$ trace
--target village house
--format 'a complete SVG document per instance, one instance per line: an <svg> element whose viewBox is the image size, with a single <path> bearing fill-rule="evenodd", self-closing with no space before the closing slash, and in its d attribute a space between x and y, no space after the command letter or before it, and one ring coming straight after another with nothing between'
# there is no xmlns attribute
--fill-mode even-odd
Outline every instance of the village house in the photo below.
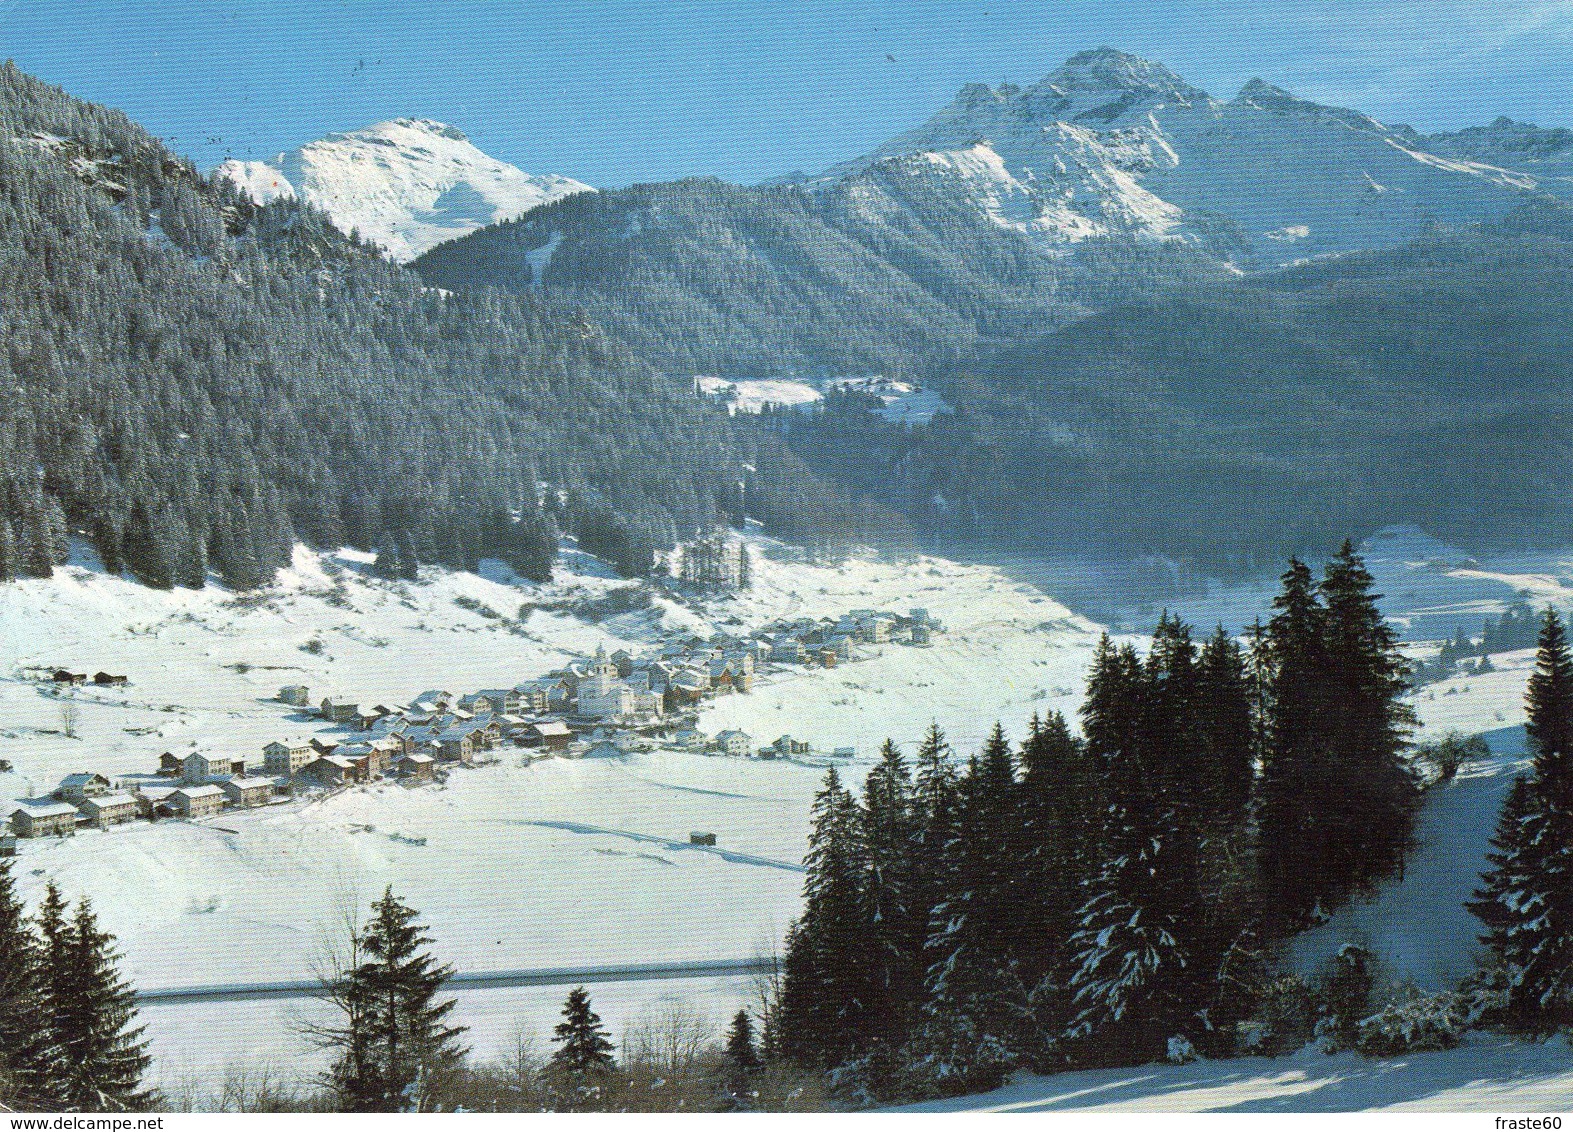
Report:
<svg viewBox="0 0 1573 1132"><path fill-rule="evenodd" d="M112 674L102 671L94 674L93 681L98 686L124 686L128 684L128 678L124 675Z"/></svg>
<svg viewBox="0 0 1573 1132"><path fill-rule="evenodd" d="M339 741L322 737L314 736L307 741L319 755L331 754L341 745Z"/></svg>
<svg viewBox="0 0 1573 1132"><path fill-rule="evenodd" d="M518 690L511 689L484 689L472 695L464 697L460 700L460 706L476 713L491 713L496 715L515 714L524 710L524 698Z"/></svg>
<svg viewBox="0 0 1573 1132"><path fill-rule="evenodd" d="M14 857L17 851L16 846L17 839L14 834L7 832L0 832L0 858L7 857Z"/></svg>
<svg viewBox="0 0 1573 1132"><path fill-rule="evenodd" d="M523 745L559 751L567 747L572 739L572 732L566 724L558 720L530 723L522 737Z"/></svg>
<svg viewBox="0 0 1573 1132"><path fill-rule="evenodd" d="M457 703L458 698L456 694L452 692L438 689L432 689L421 693L415 697L412 706L429 713L441 712Z"/></svg>
<svg viewBox="0 0 1573 1132"><path fill-rule="evenodd" d="M195 752L185 756L182 762L181 777L185 783L196 785L202 784L213 778L226 777L233 773L233 760L228 756L206 752Z"/></svg>
<svg viewBox="0 0 1573 1132"><path fill-rule="evenodd" d="M157 773L159 777L179 778L183 772L183 757L172 752L165 752L160 755L160 760Z"/></svg>
<svg viewBox="0 0 1573 1132"><path fill-rule="evenodd" d="M89 677L84 673L76 673L62 669L54 672L51 678L53 682L58 684L77 685L85 684Z"/></svg>
<svg viewBox="0 0 1573 1132"><path fill-rule="evenodd" d="M422 782L432 780L435 774L436 761L430 754L406 754L396 764L398 773L405 778Z"/></svg>
<svg viewBox="0 0 1573 1132"><path fill-rule="evenodd" d="M24 838L33 838L47 836L61 836L73 834L77 826L78 812L74 806L63 802L18 803L11 815L12 826L18 836Z"/></svg>
<svg viewBox="0 0 1573 1132"><path fill-rule="evenodd" d="M261 777L242 777L229 779L220 785L230 805L239 808L250 808L266 804L275 796L273 779Z"/></svg>
<svg viewBox="0 0 1573 1132"><path fill-rule="evenodd" d="M140 816L149 820L174 816L174 810L168 800L179 788L174 786L158 786L142 784L133 789L133 796L137 804Z"/></svg>
<svg viewBox="0 0 1573 1132"><path fill-rule="evenodd" d="M338 696L327 696L320 703L320 713L323 719L335 723L343 724L356 722L361 713L359 703Z"/></svg>
<svg viewBox="0 0 1573 1132"><path fill-rule="evenodd" d="M300 771L302 775L313 779L325 786L336 787L365 781L365 773L363 767L352 759L336 755L323 755L310 763Z"/></svg>
<svg viewBox="0 0 1573 1132"><path fill-rule="evenodd" d="M782 735L771 745L779 756L788 756L806 754L811 753L812 747L808 742L796 740L789 735Z"/></svg>
<svg viewBox="0 0 1573 1132"><path fill-rule="evenodd" d="M319 752L305 739L291 739L280 741L273 741L263 747L265 772L271 775L288 776L296 773L318 756Z"/></svg>
<svg viewBox="0 0 1573 1132"><path fill-rule="evenodd" d="M729 729L717 733L715 741L718 749L722 754L741 757L745 756L750 752L751 738L747 733L737 729Z"/></svg>
<svg viewBox="0 0 1573 1132"><path fill-rule="evenodd" d="M469 764L474 761L475 733L468 728L460 726L449 728L438 733L434 739L440 758L445 761Z"/></svg>
<svg viewBox="0 0 1573 1132"><path fill-rule="evenodd" d="M310 696L309 687L302 685L290 685L281 687L277 695L278 701L291 706L305 708L310 707Z"/></svg>
<svg viewBox="0 0 1573 1132"><path fill-rule="evenodd" d="M785 663L802 664L805 658L805 648L800 638L790 636L786 636L775 639L769 660L776 663Z"/></svg>
<svg viewBox="0 0 1573 1132"><path fill-rule="evenodd" d="M917 622L912 625L910 638L913 645L922 646L927 646L931 644L931 627L925 622Z"/></svg>
<svg viewBox="0 0 1573 1132"><path fill-rule="evenodd" d="M79 805L87 798L109 794L113 786L108 778L100 774L88 772L78 772L65 777L53 793L54 797L61 801Z"/></svg>
<svg viewBox="0 0 1573 1132"><path fill-rule="evenodd" d="M681 749L690 750L702 750L706 744L706 737L702 732L692 728L685 728L677 731L673 737L673 744Z"/></svg>
<svg viewBox="0 0 1573 1132"><path fill-rule="evenodd" d="M359 774L358 781L368 781L382 776L382 770L386 763L386 755L365 743L352 743L339 747L331 758L345 760L354 765Z"/></svg>
<svg viewBox="0 0 1573 1132"><path fill-rule="evenodd" d="M117 824L134 820L138 817L138 802L132 795L125 793L116 793L87 797L77 807L80 813L87 818L90 824L102 829Z"/></svg>
<svg viewBox="0 0 1573 1132"><path fill-rule="evenodd" d="M674 677L668 690L668 694L676 706L687 706L697 704L703 700L710 689L709 673L693 668L684 668Z"/></svg>
<svg viewBox="0 0 1573 1132"><path fill-rule="evenodd" d="M219 812L225 804L225 794L221 787L214 785L193 785L181 787L170 794L167 800L167 804L175 814L188 820L212 815Z"/></svg>

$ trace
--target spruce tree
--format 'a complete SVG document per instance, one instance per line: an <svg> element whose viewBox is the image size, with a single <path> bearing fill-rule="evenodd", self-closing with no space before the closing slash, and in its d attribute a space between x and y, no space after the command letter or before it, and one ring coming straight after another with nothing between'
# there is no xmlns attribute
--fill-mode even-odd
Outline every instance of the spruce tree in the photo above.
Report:
<svg viewBox="0 0 1573 1132"><path fill-rule="evenodd" d="M760 1067L761 1060L757 1046L753 1022L747 1010L740 1010L734 1017L728 1029L724 1047L724 1057L729 1068L738 1074L746 1074Z"/></svg>
<svg viewBox="0 0 1573 1132"><path fill-rule="evenodd" d="M1403 755L1416 716L1403 698L1408 690L1409 663L1399 650L1397 635L1379 613L1372 577L1348 540L1328 564L1319 591L1325 607L1327 683L1333 706L1326 727L1331 776L1323 804L1327 827L1333 830L1324 872L1333 900L1364 887L1399 868L1410 845L1418 788Z"/></svg>
<svg viewBox="0 0 1573 1132"><path fill-rule="evenodd" d="M61 1107L67 1111L135 1111L149 1106L154 1094L142 1088L142 1077L150 1063L142 1027L136 1025L135 994L118 973L112 935L101 930L89 903L83 899L62 938L67 968L57 976L60 998L53 1011L59 1027L55 1035L62 1052L56 1086Z"/></svg>
<svg viewBox="0 0 1573 1132"><path fill-rule="evenodd" d="M951 748L938 724L932 722L915 755L913 814L916 832L916 844L913 856L913 896L911 905L915 921L913 929L922 940L931 935L931 920L948 889L953 862L950 849L958 833L958 777Z"/></svg>
<svg viewBox="0 0 1573 1132"><path fill-rule="evenodd" d="M0 859L0 1103L16 1111L45 1108L47 1031L37 1023L44 1007L40 948L15 889L11 860Z"/></svg>
<svg viewBox="0 0 1573 1132"><path fill-rule="evenodd" d="M802 916L788 934L776 1026L782 1052L791 1060L808 1066L833 1067L862 1052L875 1022L871 1007L877 996L874 970L868 959L869 928L866 859L861 841L857 805L832 767L813 806Z"/></svg>
<svg viewBox="0 0 1573 1132"><path fill-rule="evenodd" d="M971 1078L998 1074L1020 1047L1027 1011L1028 988L1023 984L1012 948L1020 915L1020 813L1012 751L998 723L980 755L971 760L957 788L957 834L947 854L952 862L940 904L935 908L927 951L930 957L922 1048L930 1061L945 1064L948 1073Z"/></svg>
<svg viewBox="0 0 1573 1132"><path fill-rule="evenodd" d="M1219 626L1203 647L1198 658L1196 698L1198 736L1201 746L1202 801L1205 820L1216 828L1238 828L1251 799L1255 774L1254 729L1251 682L1243 649Z"/></svg>
<svg viewBox="0 0 1573 1132"><path fill-rule="evenodd" d="M457 1069L467 1051L457 1042L464 1029L447 1024L456 1001L438 997L453 968L438 963L427 949L431 942L413 909L399 901L389 888L372 906L373 915L358 936L359 963L349 974L343 996L358 1007L352 1048L344 1051L332 1077L346 1111L429 1111L441 1084Z"/></svg>
<svg viewBox="0 0 1573 1132"><path fill-rule="evenodd" d="M35 1096L45 1103L39 1106L62 1111L66 1105L69 1046L72 1035L73 985L70 978L72 964L69 909L58 887L51 881L47 885L35 919L40 959L39 984L42 1006L39 1028L42 1040Z"/></svg>
<svg viewBox="0 0 1573 1132"><path fill-rule="evenodd" d="M559 1046L550 1059L550 1065L577 1078L582 1078L603 1073L615 1067L614 1047L592 1006L587 991L581 986L570 991L562 1011L563 1020L554 1027L553 1042Z"/></svg>
<svg viewBox="0 0 1573 1132"><path fill-rule="evenodd" d="M1327 747L1327 733L1335 706L1326 683L1325 609L1318 600L1309 567L1292 558L1274 602L1275 613L1258 639L1261 663L1269 688L1265 720L1264 763L1260 792L1259 853L1264 899L1277 920L1294 923L1333 888L1325 865L1336 851L1331 841L1336 835L1330 803L1339 791Z"/></svg>
<svg viewBox="0 0 1573 1132"><path fill-rule="evenodd" d="M1077 913L1086 899L1086 886L1101 861L1102 781L1098 768L1082 743L1072 735L1065 717L1056 711L1040 722L1036 717L1022 749L1020 865L1023 891L1014 949L1027 985L1034 987L1042 1024L1056 1032L1068 1021L1062 991L1066 972L1067 943L1077 923Z"/></svg>
<svg viewBox="0 0 1573 1132"><path fill-rule="evenodd" d="M900 1044L921 994L923 974L922 957L928 909L917 906L921 891L915 869L919 830L917 826L911 774L896 743L887 740L881 748L880 760L866 778L861 813L861 835L868 865L869 958L874 968L875 999L871 1004L871 1034L887 1043Z"/></svg>
<svg viewBox="0 0 1573 1132"><path fill-rule="evenodd" d="M1489 858L1492 865L1470 907L1487 929L1482 939L1507 981L1506 1021L1530 1033L1545 1033L1573 1025L1573 657L1561 618L1548 609L1542 625L1536 663L1528 685L1526 732L1532 757L1532 774L1516 780L1505 801Z"/></svg>

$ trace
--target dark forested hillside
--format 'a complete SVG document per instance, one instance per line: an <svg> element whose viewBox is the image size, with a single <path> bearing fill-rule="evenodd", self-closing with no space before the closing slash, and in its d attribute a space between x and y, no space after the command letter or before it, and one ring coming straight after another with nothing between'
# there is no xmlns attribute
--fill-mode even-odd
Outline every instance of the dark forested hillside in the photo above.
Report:
<svg viewBox="0 0 1573 1132"><path fill-rule="evenodd" d="M481 285L569 296L643 356L676 373L721 372L731 376L867 373L926 376L955 370L980 349L1062 325L1120 294L1139 294L1194 276L1223 278L1221 267L1184 248L1089 241L1074 258L1047 251L1020 233L993 224L964 202L946 196L898 161L891 160L817 193L795 186L743 188L707 178L571 197L433 249L412 265L429 283L453 289Z"/></svg>
<svg viewBox="0 0 1573 1132"><path fill-rule="evenodd" d="M6 65L0 72L0 289L5 340L0 379L15 392L0 404L0 577L45 573L64 558L71 531L85 532L111 569L124 566L152 585L200 585L210 567L233 585L268 579L298 537L316 545L398 546L398 556L465 566L493 553L539 572L560 524L631 571L647 565L651 551L731 511L744 483L753 514L790 537L821 541L890 533L891 520L814 477L777 438L694 401L687 388L634 357L581 313L538 296L435 292L292 201L260 208L201 176L119 113L76 101Z"/></svg>
<svg viewBox="0 0 1573 1132"><path fill-rule="evenodd" d="M911 430L884 425L848 402L816 419L789 422L794 447L845 482L879 492L932 529L1059 549L1088 547L1161 552L1220 568L1254 569L1277 554L1305 550L1341 532L1366 533L1392 522L1413 522L1467 545L1552 544L1573 538L1573 504L1565 489L1573 445L1573 330L1556 300L1573 268L1573 225L1562 208L1517 215L1506 225L1435 237L1396 251L1362 255L1224 285L1178 288L1160 299L1120 304L1069 327L1024 341L948 382L947 395L966 409ZM847 456L854 439L880 454L875 461Z"/></svg>

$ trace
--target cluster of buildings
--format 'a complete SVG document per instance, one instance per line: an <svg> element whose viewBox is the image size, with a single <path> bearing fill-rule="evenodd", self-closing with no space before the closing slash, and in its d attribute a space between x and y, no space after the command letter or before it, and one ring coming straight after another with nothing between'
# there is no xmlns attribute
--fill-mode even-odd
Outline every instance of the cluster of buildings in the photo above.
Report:
<svg viewBox="0 0 1573 1132"><path fill-rule="evenodd" d="M776 622L750 637L674 635L645 656L603 650L542 677L507 688L483 689L466 695L431 688L408 703L367 703L333 694L315 702L306 685L281 687L277 700L338 726L345 736L275 740L261 748L261 762L207 749L163 753L156 774L117 781L87 770L67 776L49 797L18 803L10 815L10 835L0 825L0 853L22 838L69 834L82 827L101 828L140 819L208 817L226 809L248 809L289 799L303 788L334 789L391 777L415 786L442 777L448 768L495 761L499 747L595 757L639 749L651 735L678 747L738 757L778 758L808 753L808 745L785 735L761 748L742 730L722 731L711 740L691 726L698 705L714 696L750 692L757 672L772 664L835 666L855 659L855 645L901 641L923 647L943 627L920 608L905 615L860 609L841 617ZM85 683L87 677L61 670L54 682ZM98 674L97 684L124 683L124 678Z"/></svg>

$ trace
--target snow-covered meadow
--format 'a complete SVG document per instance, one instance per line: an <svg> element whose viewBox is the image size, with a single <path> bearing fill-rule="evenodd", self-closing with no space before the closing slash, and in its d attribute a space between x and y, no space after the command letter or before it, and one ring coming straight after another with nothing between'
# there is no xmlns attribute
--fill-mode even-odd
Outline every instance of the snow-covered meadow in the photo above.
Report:
<svg viewBox="0 0 1573 1132"><path fill-rule="evenodd" d="M666 600L598 622L579 615L627 584L571 549L556 582L536 587L491 564L479 575L427 571L416 585L372 578L359 554L299 551L293 568L263 595L147 590L80 562L49 579L0 587L0 718L13 773L0 776L0 800L43 793L68 772L150 773L161 751L213 745L257 759L268 740L326 729L271 699L286 682L373 701L405 701L426 687L464 691L521 682L604 645L641 650L668 628L745 630L778 618L924 606L947 627L931 647L864 645L864 659L834 669L767 669L751 693L710 700L700 718L706 733L739 726L764 743L785 732L823 748L856 746L856 759L836 762L856 782L886 736L909 747L936 721L963 755L976 748L997 718L1017 737L1033 712L1076 710L1099 626L997 568L930 557L817 564L758 539L754 588L692 607ZM71 896L90 896L124 951L126 973L143 989L306 979L346 915L391 885L422 912L443 957L465 972L748 958L774 951L798 906L810 801L832 759L821 756L766 762L657 750L614 759L528 761L508 752L501 764L454 773L446 786L409 789L391 782L195 823L139 823L60 841L23 842L17 872L30 900L53 878ZM1425 687L1415 701L1427 733L1488 731L1497 757L1436 791L1421 822L1421 845L1404 878L1304 937L1294 960L1312 969L1348 938L1372 945L1389 978L1437 986L1463 973L1474 943L1461 903L1479 869L1498 799L1521 755L1522 694L1531 656L1496 656L1496 671ZM1479 564L1413 535L1396 535L1369 548L1389 611L1415 640L1471 627L1528 591L1535 601L1573 606L1573 563L1558 556ZM294 1065L304 1053L292 1024L310 1005L299 1000L149 1003L144 1017L165 1079L266 1063ZM503 1053L521 1031L543 1044L564 988L462 989L459 1012L481 1057ZM718 1020L752 999L751 979L744 976L602 984L591 989L615 1033L658 1001L681 995ZM1245 624L1267 608L1273 586L1216 587L1173 608L1199 623ZM24 674L38 664L127 673L128 688L78 690L72 736L66 736L60 698ZM1291 1104L1304 1071L1273 1061L1253 1089ZM714 851L688 845L691 829L717 833Z"/></svg>
<svg viewBox="0 0 1573 1132"><path fill-rule="evenodd" d="M294 568L258 598L211 590L158 593L103 574L88 561L0 591L0 702L13 772L0 777L0 798L37 796L73 770L150 774L162 751L212 747L258 759L270 739L329 730L271 699L282 683L374 701L405 701L426 687L465 691L520 682L603 645L641 650L667 628L747 628L775 618L925 606L948 627L933 647L871 646L864 660L833 670L783 669L762 674L753 693L714 700L700 719L705 731L740 725L764 743L785 731L823 747L857 746L854 779L887 735L910 744L935 720L967 751L996 717L1017 729L1034 710L1073 710L1097 628L1044 595L989 568L925 558L897 563L866 556L832 568L759 541L753 590L693 608L658 599L653 607L592 623L572 609L629 585L571 550L555 583L537 587L495 567L478 576L429 570L418 585L372 578L361 554L298 552ZM362 907L389 884L422 911L443 956L464 971L747 958L774 951L798 904L809 807L829 759L745 761L666 750L616 759L524 761L522 752L418 790L388 783L199 822L141 823L22 845L18 871L24 894L35 900L48 879L93 901L124 952L126 974L143 989L309 978L325 941L340 931L345 908ZM150 1004L147 1017L156 1054L185 1071L301 1052L283 1017L299 1003ZM561 994L547 987L465 992L461 1004L480 1054L494 1053L515 1028L511 1002L544 1037ZM684 986L708 1001L742 1005L749 979L615 984L609 1018L628 1016ZM127 673L126 689L78 689L69 737L57 694L26 675L37 665ZM249 1022L221 1042L197 1037L240 1008ZM718 834L715 851L688 846L692 829Z"/></svg>

